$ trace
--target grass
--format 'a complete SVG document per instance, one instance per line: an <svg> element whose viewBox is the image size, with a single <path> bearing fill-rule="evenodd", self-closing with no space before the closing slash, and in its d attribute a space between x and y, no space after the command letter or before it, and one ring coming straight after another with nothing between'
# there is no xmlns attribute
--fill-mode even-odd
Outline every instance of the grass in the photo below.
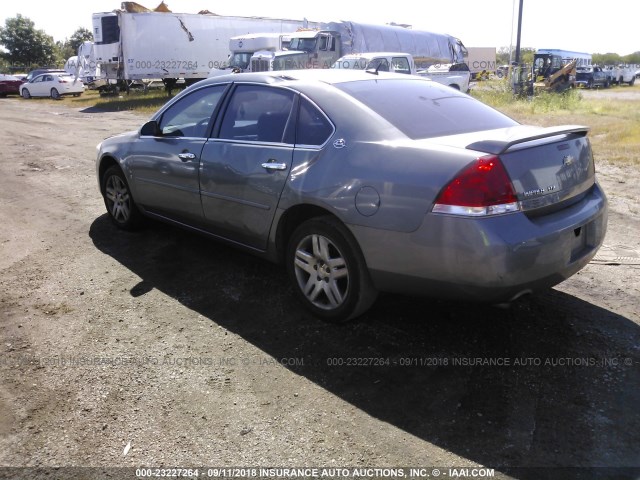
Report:
<svg viewBox="0 0 640 480"><path fill-rule="evenodd" d="M514 98L506 82L502 81L485 82L472 92L472 96L492 106L521 123L544 126L568 124L578 124L590 127L590 137L597 160L620 165L629 165L640 167L640 85L632 86L620 86L605 90L589 91L571 90L562 94L543 93L531 99L518 99Z"/></svg>
<svg viewBox="0 0 640 480"><path fill-rule="evenodd" d="M81 97L69 98L66 100L70 106L80 108L88 108L92 107L98 110L111 112L118 111L134 111L147 114L152 114L168 101L169 98L164 90L151 90L147 92L137 91L132 90L129 94L125 93L111 96L100 96L96 90L87 90Z"/></svg>

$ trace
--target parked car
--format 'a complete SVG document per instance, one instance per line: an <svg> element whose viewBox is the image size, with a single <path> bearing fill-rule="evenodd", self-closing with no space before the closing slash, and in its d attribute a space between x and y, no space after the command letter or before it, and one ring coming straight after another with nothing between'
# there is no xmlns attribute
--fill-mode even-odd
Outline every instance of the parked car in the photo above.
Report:
<svg viewBox="0 0 640 480"><path fill-rule="evenodd" d="M591 260L604 239L607 221L607 200L597 181L587 126L540 127L524 126L465 94L426 79L409 75L328 69L246 73L220 76L199 82L172 99L138 130L109 138L98 145L96 173L109 218L121 229L136 228L143 215L189 228L274 261L284 262L297 297L315 316L339 322L360 315L373 303L378 290L486 302L507 302L527 293L545 290L577 272Z"/></svg>
<svg viewBox="0 0 640 480"><path fill-rule="evenodd" d="M81 96L85 89L83 82L66 73L47 73L39 75L33 78L28 83L23 83L20 87L20 93L23 98L28 99L32 97L50 97L54 99L58 99L65 95Z"/></svg>
<svg viewBox="0 0 640 480"><path fill-rule="evenodd" d="M23 81L17 77L12 75L8 75L0 74L0 97L5 97L10 94L14 94L19 95L19 88Z"/></svg>
<svg viewBox="0 0 640 480"><path fill-rule="evenodd" d="M575 85L578 87L582 87L591 88L599 86L606 88L610 86L613 80L613 72L611 71L605 70L598 66L581 66L576 68L576 78Z"/></svg>
<svg viewBox="0 0 640 480"><path fill-rule="evenodd" d="M626 65L623 64L615 66L608 66L603 69L608 72L612 79L612 84L617 85L621 85L626 82L629 86L633 86L635 83L635 69Z"/></svg>
<svg viewBox="0 0 640 480"><path fill-rule="evenodd" d="M500 65L502 66L498 66L496 70L496 74L498 78L502 78L507 76L509 71L509 65Z"/></svg>
<svg viewBox="0 0 640 480"><path fill-rule="evenodd" d="M25 81L30 81L37 76L42 74L45 73L63 73L67 74L69 73L62 69L38 68L40 69L35 69L30 71L26 76Z"/></svg>

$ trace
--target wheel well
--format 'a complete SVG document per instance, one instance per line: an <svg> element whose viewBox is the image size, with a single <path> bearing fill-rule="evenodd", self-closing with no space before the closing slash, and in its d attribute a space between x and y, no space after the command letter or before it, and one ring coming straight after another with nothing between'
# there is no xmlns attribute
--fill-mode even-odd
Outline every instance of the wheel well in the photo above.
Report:
<svg viewBox="0 0 640 480"><path fill-rule="evenodd" d="M288 240L296 228L304 222L312 218L324 216L331 216L337 219L335 215L326 209L313 205L303 204L294 206L285 212L281 218L278 225L276 235L276 247L278 260L283 262L284 254Z"/></svg>
<svg viewBox="0 0 640 480"><path fill-rule="evenodd" d="M107 157L103 157L100 163L99 172L99 177L100 189L102 190L102 183L103 176L107 169L114 165L119 166L118 162L112 157L110 156L105 156Z"/></svg>

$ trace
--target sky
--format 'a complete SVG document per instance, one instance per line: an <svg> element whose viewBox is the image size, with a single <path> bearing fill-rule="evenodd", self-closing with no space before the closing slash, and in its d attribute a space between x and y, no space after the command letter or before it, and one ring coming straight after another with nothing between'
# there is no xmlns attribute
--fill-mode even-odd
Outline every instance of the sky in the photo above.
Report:
<svg viewBox="0 0 640 480"><path fill-rule="evenodd" d="M517 29L516 25L519 0L395 0L378 3L332 0L298 2L282 1L245 0L241 2L204 0L165 0L168 7L175 13L196 13L203 9L222 15L250 16L327 21L349 20L358 22L380 24L393 22L412 25L414 29L445 33L458 37L468 47L508 47L512 41L515 47ZM553 48L591 53L617 53L623 56L640 50L640 0L617 0L611 3L565 0L524 0L521 46L532 48ZM68 0L62 3L44 0L29 0L9 1L5 0L0 3L0 25L4 26L6 19L20 14L34 21L35 26L60 41L71 36L79 27L91 28L91 13L111 11L120 8L120 2L108 0ZM152 4L142 0L138 2L148 8L154 8L161 0L153 0Z"/></svg>

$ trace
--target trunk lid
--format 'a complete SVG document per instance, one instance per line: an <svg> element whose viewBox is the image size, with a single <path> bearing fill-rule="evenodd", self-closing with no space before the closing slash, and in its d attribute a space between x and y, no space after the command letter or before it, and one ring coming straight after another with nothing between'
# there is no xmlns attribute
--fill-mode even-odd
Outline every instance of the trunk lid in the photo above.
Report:
<svg viewBox="0 0 640 480"><path fill-rule="evenodd" d="M546 128L510 128L508 133L500 138L497 131L492 131L493 138L473 142L467 145L467 149L499 156L511 179L518 199L524 212L534 213L549 213L579 201L582 197L595 183L595 170L590 143L587 137L588 128L579 126L565 126Z"/></svg>

